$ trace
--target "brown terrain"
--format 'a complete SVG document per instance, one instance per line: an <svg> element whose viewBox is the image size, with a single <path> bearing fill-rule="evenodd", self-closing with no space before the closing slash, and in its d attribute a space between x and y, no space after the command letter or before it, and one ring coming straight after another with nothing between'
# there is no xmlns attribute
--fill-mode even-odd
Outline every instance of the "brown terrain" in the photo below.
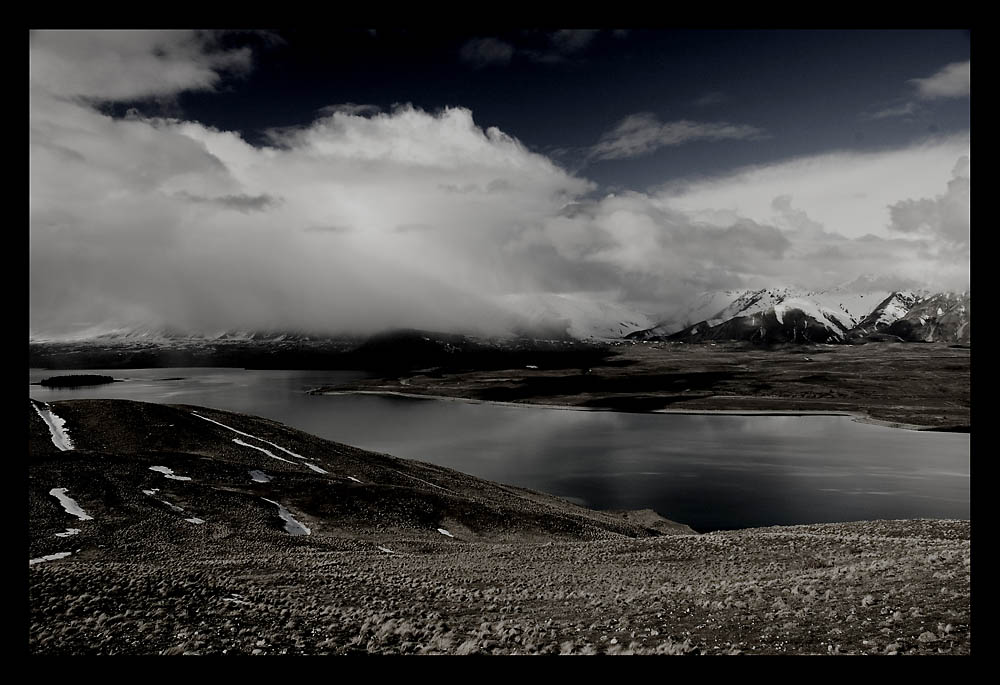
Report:
<svg viewBox="0 0 1000 685"><path fill-rule="evenodd" d="M873 343L861 345L781 345L766 347L744 343L638 343L617 345L604 362L586 369L515 368L498 371L447 372L435 370L364 380L348 386L321 388L314 392L391 392L479 400L632 411L826 412L854 414L863 419L898 426L945 430L970 431L971 347L937 343Z"/></svg>
<svg viewBox="0 0 1000 685"><path fill-rule="evenodd" d="M477 479L448 469L332 443L265 419L208 409L111 400L54 401L49 409L64 422L74 449L59 451L37 405L29 406L29 649L32 654L738 654L966 654L970 652L970 522L937 520L877 521L727 531L700 535L653 512L596 512L548 495ZM67 509L52 491L73 499L87 519Z"/></svg>

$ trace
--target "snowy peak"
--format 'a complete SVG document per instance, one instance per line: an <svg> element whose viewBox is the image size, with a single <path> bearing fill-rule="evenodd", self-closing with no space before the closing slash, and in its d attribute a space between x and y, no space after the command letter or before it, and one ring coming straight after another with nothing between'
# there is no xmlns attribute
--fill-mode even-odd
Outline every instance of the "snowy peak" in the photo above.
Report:
<svg viewBox="0 0 1000 685"><path fill-rule="evenodd" d="M870 313L881 302L891 295L891 291L875 290L877 291L855 292L833 289L828 291L809 293L803 297L834 315L845 331L854 327Z"/></svg>
<svg viewBox="0 0 1000 685"><path fill-rule="evenodd" d="M786 287L775 289L741 290L727 290L709 291L699 294L690 305L682 309L680 313L658 322L652 327L634 332L628 338L641 340L661 338L696 327L703 329L718 325L737 316L748 316L766 310L782 300L790 292Z"/></svg>
<svg viewBox="0 0 1000 685"><path fill-rule="evenodd" d="M922 299L918 294L908 291L902 291L892 293L877 305L869 314L859 321L852 332L853 336L866 336L881 331L903 317Z"/></svg>
<svg viewBox="0 0 1000 685"><path fill-rule="evenodd" d="M787 312L800 312L817 324L827 328L832 336L842 337L853 327L854 321L849 312L842 307L836 309L826 306L815 298L797 297L788 297L773 306L770 310L774 312L775 317L778 322L783 324Z"/></svg>
<svg viewBox="0 0 1000 685"><path fill-rule="evenodd" d="M787 287L777 289L762 289L754 291L745 291L741 294L727 306L717 312L707 320L709 325L716 325L738 316L750 316L754 314L766 312L789 297L791 292Z"/></svg>
<svg viewBox="0 0 1000 685"><path fill-rule="evenodd" d="M772 321L780 328L785 327L785 317L790 312L797 312L811 322L807 327L824 329L823 337L843 338L861 316L867 313L867 303L877 302L889 293L859 293L846 286L827 291L799 292L786 287L739 291L719 291L699 296L700 303L724 304L705 318L694 318L695 323L686 322L686 328L664 321L655 327L632 334L632 339L652 339L674 335L684 338L697 328L700 333L737 319L745 319L744 325L734 325L722 330L744 334L744 329L758 328L763 321ZM800 339L802 327L785 331L791 339ZM705 313L706 309L700 304L689 311Z"/></svg>

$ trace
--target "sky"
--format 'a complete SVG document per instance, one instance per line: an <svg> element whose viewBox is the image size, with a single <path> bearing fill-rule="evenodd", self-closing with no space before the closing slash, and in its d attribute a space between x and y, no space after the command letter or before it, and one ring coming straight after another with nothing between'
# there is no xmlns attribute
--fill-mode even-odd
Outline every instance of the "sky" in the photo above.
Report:
<svg viewBox="0 0 1000 685"><path fill-rule="evenodd" d="M970 33L963 31L706 31L544 29L471 32L377 29L186 31L36 31L29 33L29 323L32 335L142 325L209 331L255 328L364 333L399 326L495 333L511 325L510 299L565 293L665 317L705 291L766 287L827 288L873 274L904 287L968 290L970 271Z"/></svg>

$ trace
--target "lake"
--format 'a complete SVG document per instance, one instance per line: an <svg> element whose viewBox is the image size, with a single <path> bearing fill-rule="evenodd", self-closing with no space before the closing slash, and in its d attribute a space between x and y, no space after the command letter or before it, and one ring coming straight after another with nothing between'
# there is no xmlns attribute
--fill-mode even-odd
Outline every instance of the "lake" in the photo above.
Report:
<svg viewBox="0 0 1000 685"><path fill-rule="evenodd" d="M596 509L653 509L700 532L748 527L878 519L923 518L970 518L970 434L920 432L859 423L846 416L747 416L696 414L640 414L569 410L370 395L308 396L309 388L343 383L365 376L361 372L174 368L156 369L50 371L29 369L29 384L56 375L89 373L113 376L122 383L71 389L52 389L29 385L29 397L47 402L65 399L114 398L174 404L192 404L267 417L320 437L395 456L422 460L491 480L550 493Z"/></svg>

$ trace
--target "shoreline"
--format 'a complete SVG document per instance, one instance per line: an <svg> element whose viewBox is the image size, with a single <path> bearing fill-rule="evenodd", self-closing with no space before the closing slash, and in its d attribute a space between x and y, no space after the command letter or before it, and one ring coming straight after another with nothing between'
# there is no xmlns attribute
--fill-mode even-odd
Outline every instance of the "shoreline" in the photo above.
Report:
<svg viewBox="0 0 1000 685"><path fill-rule="evenodd" d="M733 416L842 416L851 417L854 422L884 427L922 432L955 433L971 433L971 425L938 427L895 421L876 419L861 411L837 410L763 410L741 409L663 409L640 411L607 407L589 407L574 405L532 402L517 402L490 400L449 395L441 395L384 390L362 390L358 389L330 390L316 388L305 392L310 395L371 395L442 401L456 401L477 404L487 404L517 408L535 408L576 411L648 414L724 415Z"/></svg>
<svg viewBox="0 0 1000 685"><path fill-rule="evenodd" d="M419 368L359 371L360 378L312 380L312 392L365 392L408 397L492 402L500 405L639 413L667 413L767 415L846 415L860 423L919 431L971 433L971 350L942 344L791 347L766 348L722 343L715 345L625 345L608 350L602 359L579 359L557 355L523 356L505 366L470 366L458 359L441 366L429 360Z"/></svg>

